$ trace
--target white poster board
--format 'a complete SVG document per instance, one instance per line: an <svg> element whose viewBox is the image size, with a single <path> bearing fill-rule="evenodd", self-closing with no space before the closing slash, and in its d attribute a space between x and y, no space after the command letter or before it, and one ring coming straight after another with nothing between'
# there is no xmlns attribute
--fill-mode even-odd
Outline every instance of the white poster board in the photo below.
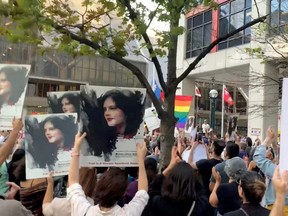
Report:
<svg viewBox="0 0 288 216"><path fill-rule="evenodd" d="M160 126L160 118L159 120L158 115L156 109L153 107L145 109L145 111L144 120L148 128L150 134L152 135L152 131L159 128Z"/></svg>
<svg viewBox="0 0 288 216"><path fill-rule="evenodd" d="M102 166L116 166L120 167L137 166L136 142L143 142L144 134L144 124L143 120L145 109L145 105L146 89L135 88L92 86L81 86L80 96L81 102L81 112L83 124L83 131L87 133L86 140L88 141L82 145L80 161L80 165L84 167Z"/></svg>
<svg viewBox="0 0 288 216"><path fill-rule="evenodd" d="M288 115L288 78L284 78L283 80L282 95L281 117L281 124L280 143L280 169L283 170L288 170L288 162L287 158L288 146L288 132L287 134L288 128L288 121L287 123Z"/></svg>
<svg viewBox="0 0 288 216"><path fill-rule="evenodd" d="M58 176L67 175L70 167L72 149L74 144L75 136L78 130L77 119L77 113L71 113L69 114L56 114L34 115L27 116L25 119L25 147L26 153L25 157L26 163L26 178L29 179L47 177L50 171L54 171L53 176Z"/></svg>
<svg viewBox="0 0 288 216"><path fill-rule="evenodd" d="M29 65L7 64L0 64L0 130L12 130L12 121L14 117L19 118L22 116L22 112L25 98L26 91L28 79L31 66Z"/></svg>

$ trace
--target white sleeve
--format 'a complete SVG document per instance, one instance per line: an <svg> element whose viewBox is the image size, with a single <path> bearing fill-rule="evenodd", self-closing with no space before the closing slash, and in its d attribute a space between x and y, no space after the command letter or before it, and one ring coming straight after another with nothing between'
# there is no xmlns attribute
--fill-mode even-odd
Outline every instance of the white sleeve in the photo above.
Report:
<svg viewBox="0 0 288 216"><path fill-rule="evenodd" d="M44 216L53 216L53 212L52 203L44 203L42 206L42 212Z"/></svg>
<svg viewBox="0 0 288 216"><path fill-rule="evenodd" d="M77 183L73 184L67 188L67 198L70 202L71 206L71 216L76 216L83 215L87 212L88 208L92 206L86 198L86 197L83 190L82 189L81 185Z"/></svg>
<svg viewBox="0 0 288 216"><path fill-rule="evenodd" d="M122 212L123 210L125 214L123 215L136 216L141 215L144 209L148 202L149 197L148 193L144 190L141 190L137 192L132 200L122 208Z"/></svg>

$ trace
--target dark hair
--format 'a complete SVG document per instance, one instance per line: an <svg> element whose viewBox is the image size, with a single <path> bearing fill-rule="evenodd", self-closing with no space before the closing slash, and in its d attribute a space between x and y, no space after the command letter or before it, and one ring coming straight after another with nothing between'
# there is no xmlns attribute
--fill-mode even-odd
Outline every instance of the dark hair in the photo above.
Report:
<svg viewBox="0 0 288 216"><path fill-rule="evenodd" d="M85 194L87 196L93 199L94 199L96 192L96 186L95 188L97 181L97 175L96 168L94 167L81 167L79 170L79 183L82 187Z"/></svg>
<svg viewBox="0 0 288 216"><path fill-rule="evenodd" d="M117 202L124 194L128 184L128 176L126 172L117 167L111 167L108 171L103 174L97 184L96 189L95 202L101 207L109 208L115 205Z"/></svg>
<svg viewBox="0 0 288 216"><path fill-rule="evenodd" d="M65 97L69 102L69 103L73 105L75 109L75 113L76 111L78 115L78 120L80 117L80 97L79 93L73 93L69 92L64 94L59 98L57 100L57 96L55 94L49 95L48 93L47 97L48 103L50 108L53 114L54 113L63 113L62 105L62 101Z"/></svg>
<svg viewBox="0 0 288 216"><path fill-rule="evenodd" d="M103 105L105 100L110 97L114 100L117 107L123 111L126 116L126 120L127 122L124 134L124 136L134 136L137 132L139 127L142 122L143 117L144 113L144 108L143 94L139 91L135 91L114 89L109 91L97 98L96 93L94 90L86 93L84 89L80 93L82 112L83 110L83 129L87 134L86 138L88 142L90 153L96 156L101 156L103 152L105 156L106 154L111 155L115 149L116 142L118 135L115 127L109 127L105 119Z"/></svg>
<svg viewBox="0 0 288 216"><path fill-rule="evenodd" d="M99 108L102 109L103 114L104 114L103 105L106 99L110 97L112 98L115 103L117 108L121 109L124 113L126 117L126 121L127 121L125 130L124 135L132 136L136 135L137 132L141 123L142 123L144 114L144 104L143 95L140 91L136 91L134 92L129 90L123 89L125 90L119 89L112 89L99 97L98 99L99 103Z"/></svg>
<svg viewBox="0 0 288 216"><path fill-rule="evenodd" d="M77 123L75 123L75 117L70 115L71 116L62 115L50 116L44 119L43 121L39 122L35 117L31 119L27 118L25 120L25 124L26 136L31 136L32 140L32 143L28 143L27 151L31 154L38 168L46 168L47 165L50 170L52 165L54 167L57 157L58 149L56 145L51 145L48 141L45 135L44 128L45 123L51 122L55 128L59 129L63 133L64 139L64 149L69 150L73 147L74 143L74 139L77 132ZM46 154L38 154L41 152Z"/></svg>
<svg viewBox="0 0 288 216"><path fill-rule="evenodd" d="M145 169L147 174L148 184L150 185L155 178L157 174L158 171L157 166L157 162L154 158L148 157L146 157L144 161Z"/></svg>
<svg viewBox="0 0 288 216"><path fill-rule="evenodd" d="M249 202L253 204L257 204L261 202L263 197L265 193L266 187L264 178L259 174L257 172L251 171L245 171L242 175L240 179L241 180L241 184L240 186L242 187L245 197L247 200Z"/></svg>
<svg viewBox="0 0 288 216"><path fill-rule="evenodd" d="M190 200L196 200L197 195L196 190L196 186L197 182L196 178L195 171L188 163L184 162L180 162L172 169L170 173L165 179L162 186L162 196L170 199L174 201L174 202L178 202Z"/></svg>
<svg viewBox="0 0 288 216"><path fill-rule="evenodd" d="M252 143L253 143L251 138L250 137L246 137L246 142L249 147L252 147Z"/></svg>
<svg viewBox="0 0 288 216"><path fill-rule="evenodd" d="M229 141L228 141L226 145L226 154L229 159L230 159L239 155L239 146L233 142Z"/></svg>
<svg viewBox="0 0 288 216"><path fill-rule="evenodd" d="M18 102L19 99L23 93L25 89L26 83L27 85L28 77L27 68L23 67L15 66L7 66L0 69L0 74L3 73L6 75L6 79L11 83L11 94L9 98L8 103L11 105L13 105ZM4 99L1 95L0 97L0 108L1 108L4 102Z"/></svg>
<svg viewBox="0 0 288 216"><path fill-rule="evenodd" d="M26 166L25 159L25 150L21 149L17 149L13 154L12 159L9 165L8 169L9 177L9 181L15 182L15 183L19 185L20 183L20 181L26 181L25 164Z"/></svg>
<svg viewBox="0 0 288 216"><path fill-rule="evenodd" d="M212 144L213 150L214 148L214 153L218 156L220 156L223 151L223 150L225 147L225 142L222 140L215 140Z"/></svg>
<svg viewBox="0 0 288 216"><path fill-rule="evenodd" d="M229 119L228 128L228 132L229 136L231 136L233 131L235 131L235 130L237 126L237 119L239 119L235 116L233 116L233 117ZM233 122L233 126L232 128L232 124Z"/></svg>

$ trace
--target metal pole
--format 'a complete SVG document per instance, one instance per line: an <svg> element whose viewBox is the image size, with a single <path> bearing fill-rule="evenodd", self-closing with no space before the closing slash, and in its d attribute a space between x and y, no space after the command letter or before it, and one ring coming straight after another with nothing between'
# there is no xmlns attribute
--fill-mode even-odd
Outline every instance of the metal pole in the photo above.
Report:
<svg viewBox="0 0 288 216"><path fill-rule="evenodd" d="M216 98L211 98L211 114L210 121L211 119L210 124L210 126L214 131L215 127L215 107L216 109L215 104L216 104L215 101L216 103Z"/></svg>
<svg viewBox="0 0 288 216"><path fill-rule="evenodd" d="M224 121L225 115L224 116L225 112L224 95L224 83L222 86L222 106L221 121L221 138L225 137L224 136Z"/></svg>

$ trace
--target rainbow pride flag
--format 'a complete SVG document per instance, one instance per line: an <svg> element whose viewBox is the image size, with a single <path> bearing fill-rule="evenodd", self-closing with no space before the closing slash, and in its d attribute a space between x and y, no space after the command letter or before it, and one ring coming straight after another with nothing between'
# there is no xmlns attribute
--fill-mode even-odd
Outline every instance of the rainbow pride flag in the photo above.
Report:
<svg viewBox="0 0 288 216"><path fill-rule="evenodd" d="M189 113L190 107L193 97L191 96L184 96L176 95L175 98L175 107L174 114L177 119L178 117L178 121L176 125L176 128L184 128L185 126L186 121Z"/></svg>

